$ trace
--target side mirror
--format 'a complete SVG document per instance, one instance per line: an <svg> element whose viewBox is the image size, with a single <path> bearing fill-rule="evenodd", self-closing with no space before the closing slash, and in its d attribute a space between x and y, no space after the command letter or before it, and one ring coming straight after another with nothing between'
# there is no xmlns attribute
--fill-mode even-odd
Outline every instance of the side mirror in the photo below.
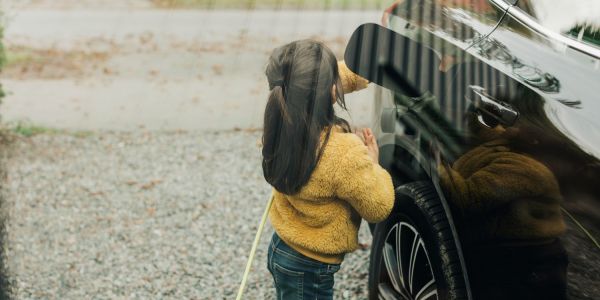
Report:
<svg viewBox="0 0 600 300"><path fill-rule="evenodd" d="M426 91L431 90L433 82L445 74L439 70L441 61L437 54L425 45L379 25L371 23L367 23L358 27L352 35L346 48L344 57L347 65L352 71L372 82L410 97L418 97Z"/></svg>

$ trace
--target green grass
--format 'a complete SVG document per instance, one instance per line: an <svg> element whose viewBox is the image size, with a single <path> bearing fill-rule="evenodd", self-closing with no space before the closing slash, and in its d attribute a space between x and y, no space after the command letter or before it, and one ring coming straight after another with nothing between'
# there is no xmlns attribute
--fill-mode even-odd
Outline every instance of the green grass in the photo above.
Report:
<svg viewBox="0 0 600 300"><path fill-rule="evenodd" d="M13 130L16 134L27 137L29 137L40 134L51 133L56 133L59 131L57 130L48 128L24 123L17 123Z"/></svg>
<svg viewBox="0 0 600 300"><path fill-rule="evenodd" d="M2 26L0 26L0 70L3 68L6 63L6 57L4 45L2 41L3 40L4 30ZM3 91L2 86L0 83L0 101L5 96L4 89ZM1 12L0 13L0 20L2 20L3 16ZM2 294L2 292L0 292L0 297Z"/></svg>
<svg viewBox="0 0 600 300"><path fill-rule="evenodd" d="M4 30L2 26L0 26L0 70L5 65L6 61L5 50L4 45L2 41L3 40ZM0 11L0 20L2 20L2 14Z"/></svg>
<svg viewBox="0 0 600 300"><path fill-rule="evenodd" d="M33 51L29 49L23 48L17 49L7 49L5 52L5 67L10 67L16 65L27 64L35 62L43 62L44 59L38 55Z"/></svg>
<svg viewBox="0 0 600 300"><path fill-rule="evenodd" d="M73 137L83 138L91 136L93 133L90 131L79 130L79 131L64 130L51 128L35 125L25 122L18 122L13 124L9 124L8 127L17 135L25 137L31 137L36 135L45 134L65 134L75 136Z"/></svg>
<svg viewBox="0 0 600 300"><path fill-rule="evenodd" d="M390 5L394 2L391 0L153 0L153 2L159 6L174 8L189 8L212 9L381 9L385 5Z"/></svg>

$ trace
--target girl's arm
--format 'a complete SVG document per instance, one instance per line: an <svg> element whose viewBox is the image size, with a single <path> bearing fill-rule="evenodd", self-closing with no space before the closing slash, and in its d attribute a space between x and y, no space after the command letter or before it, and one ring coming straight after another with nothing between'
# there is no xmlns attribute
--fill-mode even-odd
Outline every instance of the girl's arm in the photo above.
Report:
<svg viewBox="0 0 600 300"><path fill-rule="evenodd" d="M341 199L346 201L367 221L373 223L381 222L388 217L392 210L395 200L393 183L390 174L378 164L368 155L367 148L360 140L357 136L352 135L353 142L351 147L343 154L335 175L336 191L336 196Z"/></svg>
<svg viewBox="0 0 600 300"><path fill-rule="evenodd" d="M338 61L338 67L339 73L343 88L344 94L346 94L366 88L369 82L365 79L354 73L347 67L344 61Z"/></svg>

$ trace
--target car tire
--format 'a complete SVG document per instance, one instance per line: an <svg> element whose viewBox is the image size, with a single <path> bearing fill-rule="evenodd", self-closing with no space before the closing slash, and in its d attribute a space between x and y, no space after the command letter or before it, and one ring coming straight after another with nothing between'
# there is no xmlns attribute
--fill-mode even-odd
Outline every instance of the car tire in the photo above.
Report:
<svg viewBox="0 0 600 300"><path fill-rule="evenodd" d="M402 185L396 189L396 201L394 209L389 218L382 222L377 224L373 233L373 240L369 272L369 299L467 299L467 293L461 265L450 225L443 207L435 189L430 182L421 181Z"/></svg>

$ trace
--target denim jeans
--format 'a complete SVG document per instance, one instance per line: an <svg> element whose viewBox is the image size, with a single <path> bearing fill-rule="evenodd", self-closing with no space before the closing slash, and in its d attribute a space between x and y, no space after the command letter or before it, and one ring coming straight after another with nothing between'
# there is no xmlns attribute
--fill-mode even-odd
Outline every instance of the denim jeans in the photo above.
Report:
<svg viewBox="0 0 600 300"><path fill-rule="evenodd" d="M334 275L340 268L340 264L327 264L307 257L297 252L283 242L276 233L273 236L268 252L268 268L274 279L276 290L278 300L310 299L312 300L333 299Z"/></svg>

